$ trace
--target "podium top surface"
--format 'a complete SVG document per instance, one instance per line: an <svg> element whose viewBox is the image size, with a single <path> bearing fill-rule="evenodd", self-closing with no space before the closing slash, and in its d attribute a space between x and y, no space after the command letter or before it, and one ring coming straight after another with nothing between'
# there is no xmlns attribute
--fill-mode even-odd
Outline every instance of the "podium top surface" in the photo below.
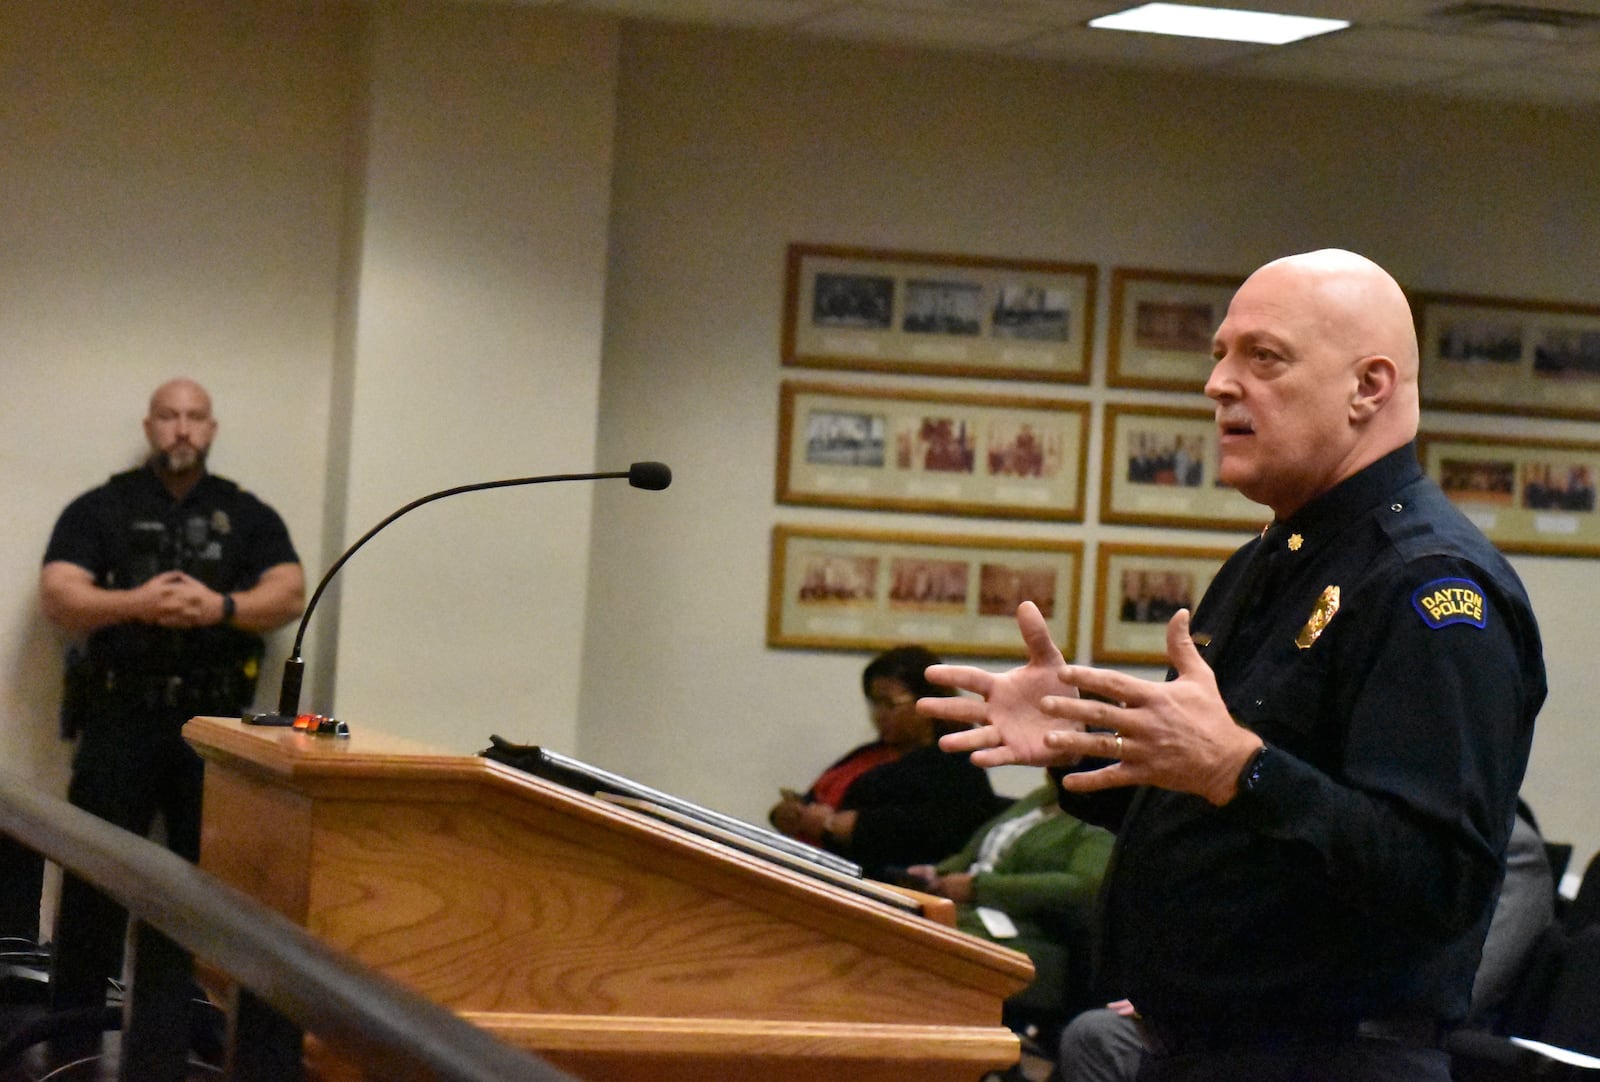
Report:
<svg viewBox="0 0 1600 1082"><path fill-rule="evenodd" d="M578 922L613 904L639 905L678 942L689 928L724 934L728 927L759 928L781 948L774 973L792 971L810 943L829 957L844 949L852 961L831 960L826 969L896 972L876 994L885 1001L937 974L941 1007L953 1017L1018 990L1033 976L1028 957L832 881L730 846L659 818L475 755L455 754L366 727L345 738L246 724L237 718L198 717L187 723L184 736L208 764L202 863L229 864L233 875L262 890L284 892L280 880L296 869L310 869L283 908L313 926L374 920L373 891L392 878L397 911L451 881L472 897L501 883L551 884L553 877L572 876L562 909ZM594 931L589 950L616 950L614 926ZM427 938L408 925L393 932L395 951ZM494 904L520 912L522 890L512 890ZM483 909L480 898L456 911ZM475 993L462 992L460 1006L469 1006ZM260 829L270 815L275 827Z"/></svg>

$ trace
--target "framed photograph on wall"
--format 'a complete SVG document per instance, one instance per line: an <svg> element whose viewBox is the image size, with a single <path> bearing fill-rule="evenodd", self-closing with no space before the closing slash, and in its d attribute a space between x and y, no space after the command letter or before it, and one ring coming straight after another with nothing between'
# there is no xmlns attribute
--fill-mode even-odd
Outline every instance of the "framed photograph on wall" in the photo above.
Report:
<svg viewBox="0 0 1600 1082"><path fill-rule="evenodd" d="M783 503L869 509L1082 522L1090 408L1087 403L1035 398L953 394L785 382L781 390L776 499Z"/></svg>
<svg viewBox="0 0 1600 1082"><path fill-rule="evenodd" d="M1231 553L1231 549L1101 543L1097 552L1091 653L1093 662L1165 666L1168 662L1165 642L1166 624L1181 607L1192 611L1218 570Z"/></svg>
<svg viewBox="0 0 1600 1082"><path fill-rule="evenodd" d="M916 374L1080 383L1087 382L1092 344L1096 272L1095 265L795 244L787 252L782 358L785 365Z"/></svg>
<svg viewBox="0 0 1600 1082"><path fill-rule="evenodd" d="M1022 657L1026 654L1015 623L1015 609L1024 599L1036 602L1066 656L1073 656L1083 545L1079 542L812 528L779 524L773 530L767 637L771 647L878 650L905 643L920 643L942 655L978 657Z"/></svg>
<svg viewBox="0 0 1600 1082"><path fill-rule="evenodd" d="M1504 552L1547 555L1600 556L1600 517L1596 505L1596 482L1600 477L1600 443L1492 437L1462 434L1426 433L1419 436L1419 452L1425 472L1440 484L1452 501Z"/></svg>
<svg viewBox="0 0 1600 1082"><path fill-rule="evenodd" d="M1109 386L1201 392L1214 364L1211 353L1213 333L1221 322L1234 292L1243 281L1241 276L1191 274L1119 267L1112 270L1107 382Z"/></svg>
<svg viewBox="0 0 1600 1082"><path fill-rule="evenodd" d="M1107 405L1102 462L1101 517L1102 522L1227 530L1256 530L1272 518L1271 511L1217 480L1216 435L1213 411L1202 408L1143 406L1111 403Z"/></svg>
<svg viewBox="0 0 1600 1082"><path fill-rule="evenodd" d="M1569 305L1474 296L1426 293L1413 295L1421 354L1421 393L1424 407L1600 420L1600 306Z"/></svg>

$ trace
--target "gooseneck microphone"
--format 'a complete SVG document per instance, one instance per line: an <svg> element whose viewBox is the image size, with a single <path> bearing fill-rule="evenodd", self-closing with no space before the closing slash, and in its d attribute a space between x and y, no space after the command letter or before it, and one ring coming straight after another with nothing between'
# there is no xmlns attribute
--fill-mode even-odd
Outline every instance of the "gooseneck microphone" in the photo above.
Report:
<svg viewBox="0 0 1600 1082"><path fill-rule="evenodd" d="M300 620L289 658L285 662L277 713L273 714L259 713L245 714L242 719L248 724L290 726L298 716L304 666L300 650L313 611L334 576L363 545L392 522L420 506L446 497L474 491L561 481L584 481L626 478L632 487L650 490L663 490L671 484L671 469L662 462L642 461L631 464L627 471L561 474L507 479L461 485L426 495L407 503L377 523L344 551L327 570L311 595Z"/></svg>

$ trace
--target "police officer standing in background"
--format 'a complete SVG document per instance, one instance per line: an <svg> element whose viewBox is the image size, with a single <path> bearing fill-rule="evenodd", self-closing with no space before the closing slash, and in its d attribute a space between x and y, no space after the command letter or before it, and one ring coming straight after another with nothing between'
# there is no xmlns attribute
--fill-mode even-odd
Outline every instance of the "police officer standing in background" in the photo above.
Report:
<svg viewBox="0 0 1600 1082"><path fill-rule="evenodd" d="M1423 472L1418 461L1418 350L1410 309L1398 284L1372 261L1330 249L1277 260L1255 271L1236 293L1212 343L1216 364L1205 388L1215 407L1221 480L1274 511L1275 525L1224 564L1193 615L1180 610L1167 627L1170 678L1162 683L1065 663L1036 607L1018 611L1031 662L1002 675L954 665L930 668L929 678L982 696L922 699L918 709L949 721L977 724L940 741L985 767L1022 761L1059 768L1066 810L1119 831L1101 903L1101 992L1137 1004L1147 1046L1140 1082L1449 1082L1442 1030L1464 1017L1505 859L1516 800L1546 684L1537 624L1516 573Z"/></svg>
<svg viewBox="0 0 1600 1082"><path fill-rule="evenodd" d="M206 459L217 430L209 394L192 379L173 379L153 392L143 427L152 452L143 467L120 473L73 501L57 520L44 557L39 584L44 615L62 628L87 637L87 647L69 651L62 715L63 735L78 737L68 794L71 803L130 831L146 834L160 811L168 847L193 862L199 856L202 762L181 736L184 722L196 715L239 715L252 701L263 648L262 635L297 617L304 604L304 575L284 524L274 510L230 481L207 473ZM118 974L127 917L121 907L70 874L63 883L54 941L53 1006L61 1008L103 1004L107 978Z"/></svg>

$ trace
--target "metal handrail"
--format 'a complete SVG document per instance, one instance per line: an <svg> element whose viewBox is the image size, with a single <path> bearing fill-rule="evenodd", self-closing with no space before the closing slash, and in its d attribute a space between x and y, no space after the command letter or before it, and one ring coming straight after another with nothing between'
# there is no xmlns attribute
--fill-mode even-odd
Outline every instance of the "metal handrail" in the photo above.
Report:
<svg viewBox="0 0 1600 1082"><path fill-rule="evenodd" d="M532 1055L505 1044L436 1003L340 953L293 922L158 845L112 825L5 772L0 772L0 831L88 881L127 909L135 922L151 927L232 980L258 1001L378 1078L439 1082L570 1082L572 1078ZM124 1038L125 1051L139 1021L130 1014ZM130 1004L138 999L139 970L135 967Z"/></svg>

